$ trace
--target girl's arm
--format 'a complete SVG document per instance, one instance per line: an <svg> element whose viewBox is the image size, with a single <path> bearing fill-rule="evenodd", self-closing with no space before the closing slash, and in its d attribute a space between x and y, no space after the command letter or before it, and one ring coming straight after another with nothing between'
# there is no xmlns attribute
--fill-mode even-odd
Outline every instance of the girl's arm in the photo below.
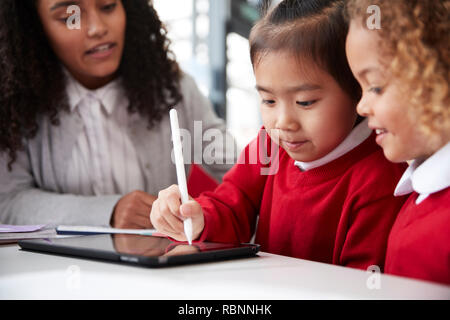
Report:
<svg viewBox="0 0 450 320"><path fill-rule="evenodd" d="M187 241L182 220L183 216L192 219L192 240L223 242L248 242L255 231L256 218L258 213L266 180L266 176L260 174L260 164L250 164L242 159L252 148L247 146L238 163L225 175L223 183L216 188L214 192L206 192L198 198L190 200L181 204L181 194L178 185L173 185L159 192L158 199L153 203L150 218L153 225L158 231L179 241ZM256 140L249 145L256 145Z"/></svg>
<svg viewBox="0 0 450 320"><path fill-rule="evenodd" d="M254 155L257 151L258 139L254 139L241 154L237 164L224 176L223 183L213 192L207 192L195 200L201 205L204 216L204 229L199 240L218 242L249 242L255 231L257 217L259 213L262 198L268 177L263 170L265 166L261 164L260 159L255 164L249 161L250 154Z"/></svg>

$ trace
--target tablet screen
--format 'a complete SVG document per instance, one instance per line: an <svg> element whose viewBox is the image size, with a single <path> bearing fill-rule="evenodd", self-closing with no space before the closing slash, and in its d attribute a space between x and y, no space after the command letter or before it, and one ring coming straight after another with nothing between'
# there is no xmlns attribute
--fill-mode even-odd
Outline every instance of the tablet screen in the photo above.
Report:
<svg viewBox="0 0 450 320"><path fill-rule="evenodd" d="M239 247L238 245L202 242L193 242L191 246L186 242L177 242L163 237L159 237L125 234L114 234L110 235L99 235L85 236L73 238L69 238L57 239L55 243L59 245L68 245L72 247L105 251L115 251L120 254L145 256L149 257L167 255L180 255L215 250Z"/></svg>
<svg viewBox="0 0 450 320"><path fill-rule="evenodd" d="M247 256L254 256L259 250L259 246L251 244L233 244L202 242L193 242L191 246L186 242L177 242L164 237L149 236L126 234L101 234L99 235L94 235L65 238L30 240L19 241L19 246L26 250L37 251L91 258L119 261L127 263L135 263L150 266L161 266L175 264L189 263L198 261L213 260L218 260L222 258L237 258Z"/></svg>

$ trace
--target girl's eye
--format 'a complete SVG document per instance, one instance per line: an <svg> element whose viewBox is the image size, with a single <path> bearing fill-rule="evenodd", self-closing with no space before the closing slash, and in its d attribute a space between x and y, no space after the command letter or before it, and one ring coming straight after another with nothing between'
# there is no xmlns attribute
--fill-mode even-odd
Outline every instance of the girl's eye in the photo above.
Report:
<svg viewBox="0 0 450 320"><path fill-rule="evenodd" d="M309 101L298 101L295 103L301 106L306 107L310 106L316 102L318 100L313 100Z"/></svg>
<svg viewBox="0 0 450 320"><path fill-rule="evenodd" d="M381 94L382 92L382 88L380 87L371 87L369 90L369 92L372 92L376 94Z"/></svg>
<svg viewBox="0 0 450 320"><path fill-rule="evenodd" d="M113 11L117 4L115 3L111 3L113 4L109 4L102 7L102 10L106 12L110 12Z"/></svg>
<svg viewBox="0 0 450 320"><path fill-rule="evenodd" d="M262 103L267 105L271 105L275 103L275 101L273 100L262 100Z"/></svg>

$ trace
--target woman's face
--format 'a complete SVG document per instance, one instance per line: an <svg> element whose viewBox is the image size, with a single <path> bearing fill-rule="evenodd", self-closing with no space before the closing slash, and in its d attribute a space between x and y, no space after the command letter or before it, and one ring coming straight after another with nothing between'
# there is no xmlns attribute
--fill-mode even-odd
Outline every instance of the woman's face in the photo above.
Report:
<svg viewBox="0 0 450 320"><path fill-rule="evenodd" d="M280 146L295 160L305 162L317 160L329 153L341 143L351 131L356 121L357 116L354 103L351 99L341 88L332 76L316 66L313 62L303 61L303 67L299 67L296 57L288 52L280 52L270 52L264 55L255 66L254 70L257 88L262 100L261 108L263 123L269 135L276 143L278 139Z"/></svg>
<svg viewBox="0 0 450 320"><path fill-rule="evenodd" d="M363 96L357 107L357 111L361 116L368 117L370 127L376 131L377 135L376 141L382 148L387 159L394 162L400 162L415 159L425 159L435 152L435 148L431 147L429 138L422 133L417 122L412 115L408 113L408 97L401 94L400 87L398 81L389 75L385 66L389 63L380 51L379 44L380 39L376 31L366 29L358 21L351 21L346 47L348 61L354 75L363 89Z"/></svg>
<svg viewBox="0 0 450 320"><path fill-rule="evenodd" d="M50 45L59 59L72 75L76 79L87 88L94 89L101 87L113 79L120 64L125 41L126 15L121 0L80 0L76 1L54 0L37 0L37 10ZM67 20L74 12L66 13L70 5L77 5L80 9L80 29L70 28Z"/></svg>

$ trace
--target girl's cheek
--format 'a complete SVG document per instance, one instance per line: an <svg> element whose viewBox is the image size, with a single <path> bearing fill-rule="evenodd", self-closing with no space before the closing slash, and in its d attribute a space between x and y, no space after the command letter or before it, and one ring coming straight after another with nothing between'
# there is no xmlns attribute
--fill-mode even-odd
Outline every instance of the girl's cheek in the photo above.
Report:
<svg viewBox="0 0 450 320"><path fill-rule="evenodd" d="M275 110L269 109L265 108L267 107L262 106L261 109L262 120L264 127L268 130L274 129L276 121L276 112L273 111Z"/></svg>
<svg viewBox="0 0 450 320"><path fill-rule="evenodd" d="M373 116L379 121L384 123L387 120L392 116L392 111L391 104L395 102L391 100L390 100L388 96L378 98L375 102L374 100L373 109Z"/></svg>
<svg viewBox="0 0 450 320"><path fill-rule="evenodd" d="M267 114L268 112L263 104L261 102L260 109L260 110L262 121L264 125L268 125L268 116Z"/></svg>

